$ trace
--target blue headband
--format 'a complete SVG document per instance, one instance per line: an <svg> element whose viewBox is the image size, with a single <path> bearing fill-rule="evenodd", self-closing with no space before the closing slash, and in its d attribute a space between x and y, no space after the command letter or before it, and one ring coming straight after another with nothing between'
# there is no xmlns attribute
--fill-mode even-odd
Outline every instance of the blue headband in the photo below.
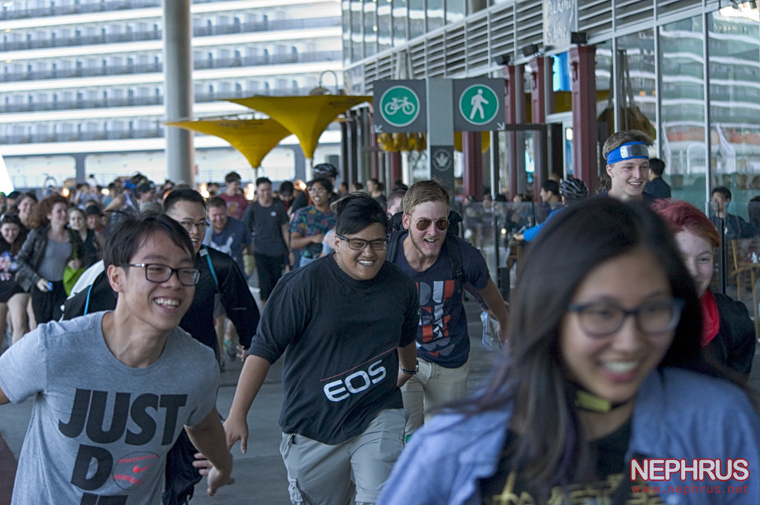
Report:
<svg viewBox="0 0 760 505"><path fill-rule="evenodd" d="M607 164L613 164L625 160L638 158L649 159L648 148L646 144L642 142L631 142L622 145L608 153L607 158Z"/></svg>

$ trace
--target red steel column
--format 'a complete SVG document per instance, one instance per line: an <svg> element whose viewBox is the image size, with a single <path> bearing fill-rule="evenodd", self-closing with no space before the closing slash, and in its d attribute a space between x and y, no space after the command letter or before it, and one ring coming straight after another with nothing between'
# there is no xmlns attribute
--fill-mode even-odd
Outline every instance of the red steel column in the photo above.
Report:
<svg viewBox="0 0 760 505"><path fill-rule="evenodd" d="M572 100L573 134L573 157L574 175L585 182L589 189L590 194L595 194L598 184L598 177L599 163L597 151L598 134L597 129L595 72L595 46L575 46L570 49Z"/></svg>
<svg viewBox="0 0 760 505"><path fill-rule="evenodd" d="M398 178L402 178L402 156L400 152L389 152L389 179L386 183L386 188L389 192L393 186L393 182Z"/></svg>
<svg viewBox="0 0 760 505"><path fill-rule="evenodd" d="M523 91L524 65L508 65L503 68L503 73L505 80L505 124L517 124L524 123L524 104L517 101L524 101L524 95ZM507 132L507 151L505 154L508 173L509 185L509 194L507 195L510 202L518 192L518 172L517 139L517 132ZM499 187L494 189L499 191Z"/></svg>
<svg viewBox="0 0 760 505"><path fill-rule="evenodd" d="M482 136L481 132L462 132L462 144L464 161L463 180L463 186L464 196L473 196L479 200L482 196L483 191Z"/></svg>
<svg viewBox="0 0 760 505"><path fill-rule="evenodd" d="M377 177L379 163L378 162L378 153L379 149L377 139L377 135L374 129L374 113L370 110L368 112L369 122L370 122L369 126L370 136L369 134L370 146L371 149L370 154L370 171L373 177ZM353 182L359 182L358 181L351 181Z"/></svg>
<svg viewBox="0 0 760 505"><path fill-rule="evenodd" d="M544 78L547 64L551 64L550 58L536 57L530 61L531 72L531 123L536 124L544 124L546 121L546 83ZM534 201L540 202L540 197L539 193L544 180L544 171L545 167L541 167L538 162L540 157L536 156L536 163L533 181L534 193Z"/></svg>

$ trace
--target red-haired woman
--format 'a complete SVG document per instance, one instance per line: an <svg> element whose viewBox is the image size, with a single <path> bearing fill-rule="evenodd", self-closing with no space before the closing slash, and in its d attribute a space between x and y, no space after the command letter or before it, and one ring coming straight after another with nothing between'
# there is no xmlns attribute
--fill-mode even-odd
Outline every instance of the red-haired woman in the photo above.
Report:
<svg viewBox="0 0 760 505"><path fill-rule="evenodd" d="M694 205L680 200L659 200L652 205L653 209L663 217L673 231L683 259L694 281L702 308L703 324L701 343L706 352L724 366L736 372L745 383L749 376L755 349L755 336L754 327L745 305L720 293L712 293L709 287L713 275L714 255L720 244L720 235L708 217Z"/></svg>
<svg viewBox="0 0 760 505"><path fill-rule="evenodd" d="M63 285L63 276L66 266L76 269L82 267L85 256L84 244L77 232L67 229L68 219L68 200L61 195L55 194L45 198L36 206L32 219L32 230L23 245L18 257L19 265L18 283L26 290L30 290L36 325L59 319L61 315L60 307L67 297Z"/></svg>

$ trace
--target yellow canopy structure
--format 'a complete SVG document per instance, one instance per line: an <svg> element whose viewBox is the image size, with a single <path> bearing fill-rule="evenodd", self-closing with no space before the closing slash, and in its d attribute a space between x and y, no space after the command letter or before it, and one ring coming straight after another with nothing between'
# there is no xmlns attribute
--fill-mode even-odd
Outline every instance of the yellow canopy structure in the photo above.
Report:
<svg viewBox="0 0 760 505"><path fill-rule="evenodd" d="M252 168L256 169L260 167L264 157L286 137L292 133L273 119L254 120L232 119L223 120L205 120L165 123L168 126L173 126L210 135L216 136L225 140L246 157Z"/></svg>
<svg viewBox="0 0 760 505"><path fill-rule="evenodd" d="M268 96L257 96L241 99L229 99L228 101L242 105L266 114L284 126L298 138L306 159L312 159L320 136L331 122L335 120L338 115L359 104L372 101L372 96L322 95L314 96L290 96L286 97Z"/></svg>

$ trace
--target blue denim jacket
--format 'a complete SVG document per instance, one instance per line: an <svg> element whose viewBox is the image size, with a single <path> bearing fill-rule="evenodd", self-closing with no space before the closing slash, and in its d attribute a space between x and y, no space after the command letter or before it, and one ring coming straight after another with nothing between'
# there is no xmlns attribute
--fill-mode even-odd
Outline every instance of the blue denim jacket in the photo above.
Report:
<svg viewBox="0 0 760 505"><path fill-rule="evenodd" d="M748 460L749 478L742 482L702 482L682 481L674 474L670 481L651 483L660 487L662 500L669 505L727 504L760 505L760 422L745 393L727 382L678 369L670 368L653 372L644 383L638 393L632 421L632 433L626 457L628 462L634 454L649 458L683 458L690 462L695 458L718 458L724 466L727 459L742 458ZM467 418L460 414L441 414L417 431L397 462L376 505L481 504L477 480L493 475L497 467L511 415L512 405L503 410L486 412ZM668 493L668 486L693 486L720 486L724 494L692 493ZM746 486L747 494L726 494L729 486Z"/></svg>

